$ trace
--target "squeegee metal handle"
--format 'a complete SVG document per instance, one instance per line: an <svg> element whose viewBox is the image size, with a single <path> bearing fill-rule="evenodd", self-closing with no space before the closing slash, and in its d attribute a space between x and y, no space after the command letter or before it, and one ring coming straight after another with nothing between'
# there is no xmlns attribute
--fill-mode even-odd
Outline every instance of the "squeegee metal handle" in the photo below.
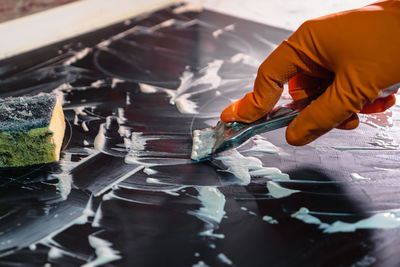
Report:
<svg viewBox="0 0 400 267"><path fill-rule="evenodd" d="M218 153L234 147L237 147L248 139L258 134L263 133L287 126L300 112L300 109L291 109L293 108L282 106L284 107L277 107L266 116L252 123L247 124L245 123L238 123L236 122L229 126L221 122L217 125L216 129L217 137L215 144L212 150L213 153Z"/></svg>
<svg viewBox="0 0 400 267"><path fill-rule="evenodd" d="M267 132L281 128L285 127L301 112L299 111L284 107L279 107L279 108L270 113L264 118L257 121L253 123L243 130L249 133L241 133L246 135L246 138L249 138L253 136L258 134Z"/></svg>
<svg viewBox="0 0 400 267"><path fill-rule="evenodd" d="M281 116L268 119L264 122L255 125L247 129L252 129L252 131L257 132L254 134L257 134L267 132L281 128L288 126L291 121L301 112L299 111L293 111L292 109L292 111L286 114Z"/></svg>

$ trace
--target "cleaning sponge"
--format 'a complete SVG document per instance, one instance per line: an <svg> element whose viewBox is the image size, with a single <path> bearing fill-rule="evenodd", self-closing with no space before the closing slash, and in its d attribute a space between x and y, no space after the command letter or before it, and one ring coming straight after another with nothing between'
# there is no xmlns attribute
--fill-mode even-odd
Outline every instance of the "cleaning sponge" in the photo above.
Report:
<svg viewBox="0 0 400 267"><path fill-rule="evenodd" d="M59 160L61 147L65 130L65 125L64 116L61 104L55 94L42 94L40 95L0 99L0 167L14 167L31 165L51 162Z"/></svg>

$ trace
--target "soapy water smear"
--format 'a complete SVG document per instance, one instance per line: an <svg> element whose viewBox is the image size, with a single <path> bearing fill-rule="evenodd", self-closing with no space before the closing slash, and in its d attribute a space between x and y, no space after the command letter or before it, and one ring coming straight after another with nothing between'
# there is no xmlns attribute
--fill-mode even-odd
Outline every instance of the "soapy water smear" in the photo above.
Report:
<svg viewBox="0 0 400 267"><path fill-rule="evenodd" d="M194 102L189 99L194 95L201 94L207 92L211 90L215 90L222 82L222 78L217 74L223 64L223 60L214 60L196 74L188 70L185 70L179 79L180 79L180 83L179 87L175 90L170 89L141 83L139 84L141 92L149 94L159 92L163 92L167 94L170 98L169 104L175 105L178 110L181 114L198 114L197 107L199 106ZM191 89L199 85L209 85L204 89L196 90L192 92L187 92Z"/></svg>
<svg viewBox="0 0 400 267"><path fill-rule="evenodd" d="M388 127L384 127L386 128L379 128L379 130L378 132L372 139L369 143L369 144L380 147L388 149L392 149L394 150L398 148L400 146L399 145L393 137L393 136L390 135L388 131Z"/></svg>
<svg viewBox="0 0 400 267"><path fill-rule="evenodd" d="M126 143L129 145L128 150L128 154L124 157L125 163L130 164L140 165L149 168L155 166L179 165L184 164L189 164L193 162L188 159L176 158L170 157L175 155L167 152L162 152L148 151L147 147L148 141L163 140L163 139L168 140L172 138L170 135L146 135L140 132L132 132L130 141Z"/></svg>
<svg viewBox="0 0 400 267"><path fill-rule="evenodd" d="M296 212L291 215L291 217L302 221L308 224L313 224L318 225L319 229L323 230L324 233L350 232L354 232L358 229L389 229L400 228L400 216L399 212L383 212L375 214L370 217L358 221L354 223L350 223L339 221L337 221L332 224L324 223L318 218L310 214L310 212L307 208L303 207Z"/></svg>
<svg viewBox="0 0 400 267"><path fill-rule="evenodd" d="M376 258L375 258L371 256L367 255L362 258L362 259L351 265L351 267L367 267L372 265L376 262Z"/></svg>

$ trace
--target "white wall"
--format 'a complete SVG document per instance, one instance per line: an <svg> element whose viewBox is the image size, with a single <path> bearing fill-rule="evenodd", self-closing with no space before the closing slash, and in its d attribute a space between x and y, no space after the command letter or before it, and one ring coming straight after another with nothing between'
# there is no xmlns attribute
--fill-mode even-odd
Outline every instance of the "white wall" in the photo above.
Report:
<svg viewBox="0 0 400 267"><path fill-rule="evenodd" d="M109 25L140 14L147 12L178 2L177 0L83 0L0 24L1 43L0 48L0 59L2 59L53 43ZM201 6L217 11L284 28L294 30L305 20L334 12L363 6L374 1L365 0L250 0L186 0L189 4L196 7Z"/></svg>
<svg viewBox="0 0 400 267"><path fill-rule="evenodd" d="M234 15L287 29L294 30L305 20L336 12L360 7L375 2L370 0L227 0L223 1L219 0L189 0L190 3L204 6L213 10Z"/></svg>

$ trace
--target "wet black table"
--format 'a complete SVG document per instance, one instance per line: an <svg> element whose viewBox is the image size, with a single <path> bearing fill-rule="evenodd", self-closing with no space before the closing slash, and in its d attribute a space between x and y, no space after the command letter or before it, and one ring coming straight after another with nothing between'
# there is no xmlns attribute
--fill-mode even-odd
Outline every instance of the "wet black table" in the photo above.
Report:
<svg viewBox="0 0 400 267"><path fill-rule="evenodd" d="M399 105L384 113L361 117L362 123L358 129L351 131L334 130L310 145L292 148L284 141L284 128L258 136L237 149L203 162L191 162L192 130L214 126L222 109L251 90L258 65L279 43L290 35L288 31L205 10L185 11L174 6L0 62L0 96L33 95L42 92L55 92L63 98L67 127L61 161L53 164L0 170L0 266L30 266L78 266L90 262L94 265L102 263L111 266L399 266L400 258L397 253L400 241L398 146Z"/></svg>

